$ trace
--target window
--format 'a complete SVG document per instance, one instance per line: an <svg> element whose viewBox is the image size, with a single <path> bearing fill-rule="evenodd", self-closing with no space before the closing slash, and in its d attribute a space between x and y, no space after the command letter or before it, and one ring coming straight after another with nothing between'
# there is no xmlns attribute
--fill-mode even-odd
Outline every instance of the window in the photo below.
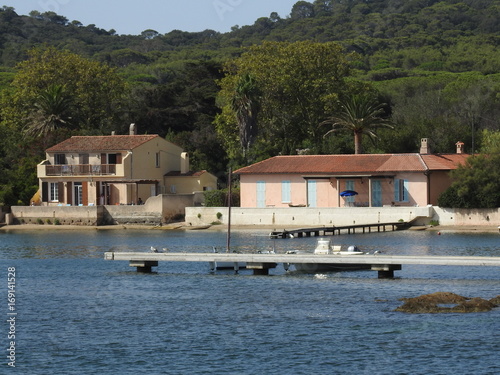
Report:
<svg viewBox="0 0 500 375"><path fill-rule="evenodd" d="M158 169L160 166L160 154L158 151L156 154L155 163L155 165Z"/></svg>
<svg viewBox="0 0 500 375"><path fill-rule="evenodd" d="M66 164L66 158L65 154L55 154L54 157L54 164L57 165L62 165Z"/></svg>
<svg viewBox="0 0 500 375"><path fill-rule="evenodd" d="M394 201L397 202L409 202L409 196L408 191L409 181L404 179L395 179L394 182Z"/></svg>
<svg viewBox="0 0 500 375"><path fill-rule="evenodd" d="M117 164L117 154L108 154L107 157L107 164Z"/></svg>
<svg viewBox="0 0 500 375"><path fill-rule="evenodd" d="M291 182L289 181L282 181L282 203L291 203Z"/></svg>
<svg viewBox="0 0 500 375"><path fill-rule="evenodd" d="M314 180L307 180L307 197L308 207L317 207L317 190L316 181Z"/></svg>
<svg viewBox="0 0 500 375"><path fill-rule="evenodd" d="M257 191L256 192L257 207L260 208L266 207L266 182L264 181L257 181L256 186Z"/></svg>
<svg viewBox="0 0 500 375"><path fill-rule="evenodd" d="M50 201L59 201L59 184L57 183L52 183L51 181L50 186L49 197Z"/></svg>

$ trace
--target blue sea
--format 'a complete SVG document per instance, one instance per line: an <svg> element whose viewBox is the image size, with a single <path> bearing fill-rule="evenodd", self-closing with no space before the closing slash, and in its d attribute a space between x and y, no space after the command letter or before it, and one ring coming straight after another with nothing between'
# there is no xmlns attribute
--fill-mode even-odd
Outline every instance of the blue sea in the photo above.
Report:
<svg viewBox="0 0 500 375"><path fill-rule="evenodd" d="M461 314L409 314L393 311L403 303L399 299L441 291L452 292L468 297L492 298L500 294L500 269L495 267L403 266L393 280L379 279L373 270L308 274L284 270L281 264L267 276L253 276L250 270L210 272L209 265L202 263L160 263L152 274L139 274L124 261L104 261L103 254L108 251L149 251L150 246L185 252L212 252L212 246L225 247L227 234L223 231L119 230L0 231L0 342L3 353L0 360L0 374L15 374L500 374L500 307L485 313ZM388 254L500 256L500 234L415 231L392 232L333 236L334 244L355 245L367 252L378 250ZM246 230L232 232L231 245L233 250L245 252L274 249L277 253L294 249L313 250L316 238L270 239L266 230ZM9 275L14 269L14 283L8 283ZM14 344L14 363L10 357L12 340ZM9 291L14 293L14 300L9 302Z"/></svg>

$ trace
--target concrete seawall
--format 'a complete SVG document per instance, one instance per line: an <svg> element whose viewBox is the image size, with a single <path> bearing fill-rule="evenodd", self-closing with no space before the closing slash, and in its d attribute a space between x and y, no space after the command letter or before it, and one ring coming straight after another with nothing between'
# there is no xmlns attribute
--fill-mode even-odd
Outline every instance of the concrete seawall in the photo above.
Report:
<svg viewBox="0 0 500 375"><path fill-rule="evenodd" d="M241 208L237 207L231 209L231 221L232 225L250 226L255 225L283 227L297 226L301 227L322 226L338 226L403 221L408 222L413 221L417 225L422 225L430 221L433 216L433 207L404 207L350 208L310 208L306 207L294 208ZM194 207L187 207L185 221L193 225L204 225L219 221L223 224L228 224L228 209L223 207L214 208Z"/></svg>
<svg viewBox="0 0 500 375"><path fill-rule="evenodd" d="M405 221L417 225L425 225L433 221L444 226L473 226L496 227L500 226L500 209L448 209L429 206L425 207L320 208L299 207L295 208L245 208L233 207L231 213L231 224L241 226L267 226L279 228L326 226L341 226ZM13 223L24 224L56 224L83 225L138 224L155 225L161 222L168 222L185 214L185 220L190 226L207 225L218 222L227 225L228 221L228 207L201 207L197 201L193 207L193 196L179 196L173 197L164 195L148 199L144 206L54 206L38 207L20 206L12 207L10 214L6 215Z"/></svg>
<svg viewBox="0 0 500 375"><path fill-rule="evenodd" d="M160 195L148 199L144 205L116 205L94 206L61 206L57 205L45 206L12 206L10 215L14 224L50 224L73 225L87 225L92 226L101 225L124 224L135 224L156 225L161 223L170 221L177 217L182 218L184 214L184 210L186 206L199 206L203 200L203 193L190 194Z"/></svg>
<svg viewBox="0 0 500 375"><path fill-rule="evenodd" d="M310 208L306 207L296 208L232 208L231 215L231 225L252 226L258 226L289 227L340 226L403 221L410 222L414 225L426 225L434 221L440 225L453 226L500 226L500 209L478 209L474 210L452 209L447 209L431 206L425 207L377 207L365 208L361 207L351 208ZM228 223L228 210L224 207L209 208L201 207L187 207L185 221L193 225L205 225L220 221L223 225Z"/></svg>

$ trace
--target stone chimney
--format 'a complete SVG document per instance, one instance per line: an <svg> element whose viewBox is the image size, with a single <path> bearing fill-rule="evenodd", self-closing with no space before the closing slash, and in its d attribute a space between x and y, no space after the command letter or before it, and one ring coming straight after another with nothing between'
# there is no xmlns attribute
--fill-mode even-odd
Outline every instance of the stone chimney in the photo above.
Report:
<svg viewBox="0 0 500 375"><path fill-rule="evenodd" d="M460 141L455 144L456 146L456 153L459 154L463 154L464 152L464 143Z"/></svg>
<svg viewBox="0 0 500 375"><path fill-rule="evenodd" d="M181 174L184 174L190 171L189 155L187 152L183 152L182 154L181 152L181 157L180 164L181 162L180 169Z"/></svg>
<svg viewBox="0 0 500 375"><path fill-rule="evenodd" d="M135 123L131 123L129 129L129 135L137 135L137 130L136 125Z"/></svg>
<svg viewBox="0 0 500 375"><path fill-rule="evenodd" d="M431 154L430 140L427 138L422 138L421 141L420 154Z"/></svg>

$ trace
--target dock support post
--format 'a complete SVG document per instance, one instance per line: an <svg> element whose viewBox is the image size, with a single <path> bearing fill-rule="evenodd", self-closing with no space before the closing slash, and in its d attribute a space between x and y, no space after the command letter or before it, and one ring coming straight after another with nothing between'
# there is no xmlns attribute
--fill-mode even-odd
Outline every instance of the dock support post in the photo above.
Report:
<svg viewBox="0 0 500 375"><path fill-rule="evenodd" d="M246 268L248 269L252 269L254 275L269 275L269 269L271 268L275 268L277 265L277 263L261 263L247 262Z"/></svg>
<svg viewBox="0 0 500 375"><path fill-rule="evenodd" d="M266 276L269 275L269 269L265 268L261 269L253 269L253 275L262 275Z"/></svg>
<svg viewBox="0 0 500 375"><path fill-rule="evenodd" d="M376 271L378 271L378 278L381 279L393 279L394 277L394 271L397 270L401 270L402 266L398 264L390 264L388 265L373 265L371 266L371 270Z"/></svg>
<svg viewBox="0 0 500 375"><path fill-rule="evenodd" d="M378 278L381 279L393 279L394 277L394 271L392 270L388 270L390 271L378 271Z"/></svg>
<svg viewBox="0 0 500 375"><path fill-rule="evenodd" d="M147 273L151 273L152 271L152 267L154 267L158 266L158 261L142 261L132 260L128 263L130 267L135 267L137 268L137 272Z"/></svg>

